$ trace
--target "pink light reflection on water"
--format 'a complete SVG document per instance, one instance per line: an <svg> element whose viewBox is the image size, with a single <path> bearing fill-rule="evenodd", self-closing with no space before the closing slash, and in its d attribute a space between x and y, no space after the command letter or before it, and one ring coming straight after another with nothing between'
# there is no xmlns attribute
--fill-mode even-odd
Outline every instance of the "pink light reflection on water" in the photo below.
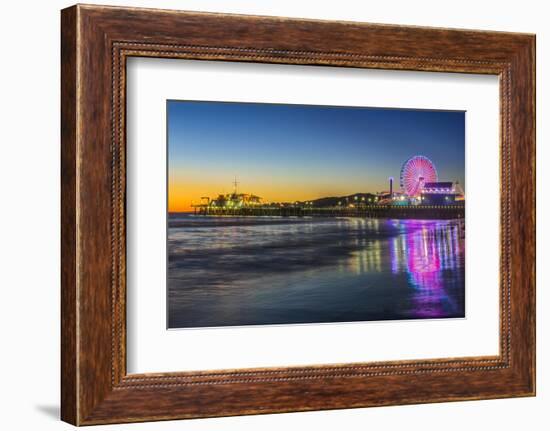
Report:
<svg viewBox="0 0 550 431"><path fill-rule="evenodd" d="M407 273L411 284L416 291L413 297L413 312L419 318L444 316L446 313L445 308L452 304L446 291L443 271L456 269L459 265L459 256L463 248L459 236L459 225L450 230L448 224L435 221L404 220L396 223L406 234L394 238L390 248L392 272L397 273L403 271Z"/></svg>

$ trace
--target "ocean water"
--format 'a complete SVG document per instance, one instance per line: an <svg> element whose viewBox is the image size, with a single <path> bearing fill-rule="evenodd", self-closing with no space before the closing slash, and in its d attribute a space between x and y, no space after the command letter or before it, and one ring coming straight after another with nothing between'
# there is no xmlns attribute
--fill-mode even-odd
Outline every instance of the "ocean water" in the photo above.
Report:
<svg viewBox="0 0 550 431"><path fill-rule="evenodd" d="M349 218L217 217L170 213L168 232L168 328L175 328L366 321L465 317L465 291L464 222L457 220L406 220Z"/></svg>

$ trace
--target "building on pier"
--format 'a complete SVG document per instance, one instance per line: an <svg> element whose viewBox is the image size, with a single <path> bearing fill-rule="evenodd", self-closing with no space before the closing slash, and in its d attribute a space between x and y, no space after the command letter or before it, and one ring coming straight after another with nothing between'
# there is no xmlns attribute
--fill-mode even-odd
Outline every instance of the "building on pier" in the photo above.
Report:
<svg viewBox="0 0 550 431"><path fill-rule="evenodd" d="M236 192L238 183L236 176L233 183L234 189L232 193L224 194L219 194L217 198L213 199L207 196L201 197L201 204L191 206L195 208L195 211L202 211L207 210L210 208L225 208L229 209L250 208L258 207L262 205L262 197L253 194L241 193Z"/></svg>
<svg viewBox="0 0 550 431"><path fill-rule="evenodd" d="M262 198L258 196L253 194L239 193L231 193L229 194L220 194L217 198L210 201L208 206L221 207L235 208L248 207L253 207L258 206L262 204Z"/></svg>
<svg viewBox="0 0 550 431"><path fill-rule="evenodd" d="M453 182L428 182L423 185L420 198L422 205L454 205L457 199L457 194Z"/></svg>

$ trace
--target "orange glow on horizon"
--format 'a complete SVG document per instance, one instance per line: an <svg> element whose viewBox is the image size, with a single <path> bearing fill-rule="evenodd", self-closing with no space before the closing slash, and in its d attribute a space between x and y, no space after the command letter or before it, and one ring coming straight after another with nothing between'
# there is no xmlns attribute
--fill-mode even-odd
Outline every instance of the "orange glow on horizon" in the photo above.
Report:
<svg viewBox="0 0 550 431"><path fill-rule="evenodd" d="M254 183L254 185L249 187L245 186L239 186L236 192L256 195L262 197L262 203L279 202L288 202L312 200L323 197L340 196L361 192L365 192L365 187L354 187L339 185L321 185L307 184L299 185L288 183L283 184L261 183ZM169 182L168 189L168 212L190 212L194 210L192 205L200 204L202 197L216 198L221 194L233 193L234 188L229 182L223 186L219 184L201 183L197 183L173 179Z"/></svg>

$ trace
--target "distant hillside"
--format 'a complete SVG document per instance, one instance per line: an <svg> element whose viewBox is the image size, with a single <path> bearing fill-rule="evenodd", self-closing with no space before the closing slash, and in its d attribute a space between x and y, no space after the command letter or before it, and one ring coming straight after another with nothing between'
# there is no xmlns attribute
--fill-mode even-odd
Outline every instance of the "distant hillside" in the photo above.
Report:
<svg viewBox="0 0 550 431"><path fill-rule="evenodd" d="M344 205L364 203L369 203L370 198L370 202L374 202L376 195L369 193L357 193L351 195L343 196L329 197L325 197L313 200L307 202L311 202L311 206L316 207L327 207L338 206L338 204ZM306 202L298 202L300 205L306 205Z"/></svg>

